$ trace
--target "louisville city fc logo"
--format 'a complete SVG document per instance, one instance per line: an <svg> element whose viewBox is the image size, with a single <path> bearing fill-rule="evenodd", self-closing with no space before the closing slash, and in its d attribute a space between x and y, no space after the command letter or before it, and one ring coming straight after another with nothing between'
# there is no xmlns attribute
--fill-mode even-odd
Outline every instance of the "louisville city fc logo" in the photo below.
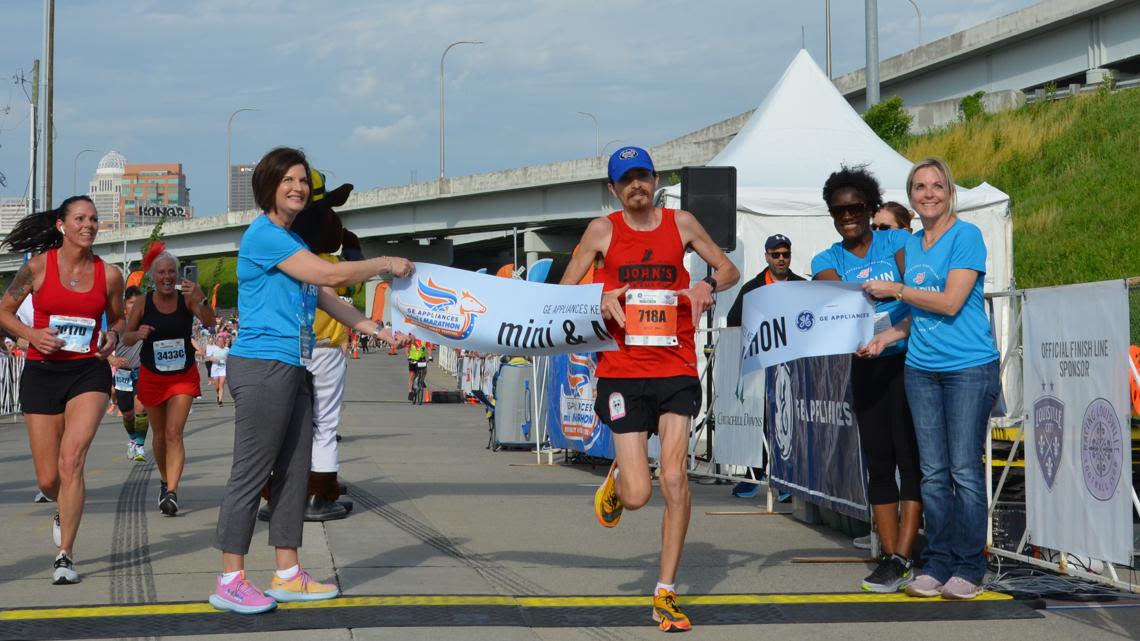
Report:
<svg viewBox="0 0 1140 641"><path fill-rule="evenodd" d="M1064 439L1064 404L1057 398L1050 396L1043 396L1035 401L1033 408L1033 420L1035 449L1040 469L1047 487L1052 490L1061 461Z"/></svg>
<svg viewBox="0 0 1140 641"><path fill-rule="evenodd" d="M440 285L430 277L426 281L418 280L414 300L410 303L406 303L401 299L397 299L397 307L408 323L430 330L446 337L462 340L470 336L475 327L477 317L487 312L487 307L467 291L463 290L458 292Z"/></svg>

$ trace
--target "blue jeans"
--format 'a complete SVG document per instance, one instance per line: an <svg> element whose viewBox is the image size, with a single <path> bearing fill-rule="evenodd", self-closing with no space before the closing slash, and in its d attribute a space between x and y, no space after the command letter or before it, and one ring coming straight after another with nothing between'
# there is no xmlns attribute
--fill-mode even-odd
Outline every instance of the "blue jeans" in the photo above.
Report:
<svg viewBox="0 0 1140 641"><path fill-rule="evenodd" d="M927 544L924 553L924 572L943 583L955 576L980 585L985 573L984 551L986 535L987 496L983 461L985 437L989 415L1000 389L999 364L996 360L991 363L955 371L935 372L906 367L903 374L906 392L914 422L922 475L921 487Z"/></svg>

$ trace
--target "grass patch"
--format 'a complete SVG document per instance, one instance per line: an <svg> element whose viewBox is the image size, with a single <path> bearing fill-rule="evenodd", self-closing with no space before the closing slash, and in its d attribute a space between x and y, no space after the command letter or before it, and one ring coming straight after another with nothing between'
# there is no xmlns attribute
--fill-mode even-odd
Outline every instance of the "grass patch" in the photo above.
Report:
<svg viewBox="0 0 1140 641"><path fill-rule="evenodd" d="M987 181L1012 196L1014 272L1018 287L1036 287L1122 278L1140 275L1140 177L1140 91L1132 90L1111 94L1100 92L1059 101L1045 101L1007 112L977 118L908 140L899 151L913 161L929 155L944 157L955 172L956 182L968 188Z"/></svg>

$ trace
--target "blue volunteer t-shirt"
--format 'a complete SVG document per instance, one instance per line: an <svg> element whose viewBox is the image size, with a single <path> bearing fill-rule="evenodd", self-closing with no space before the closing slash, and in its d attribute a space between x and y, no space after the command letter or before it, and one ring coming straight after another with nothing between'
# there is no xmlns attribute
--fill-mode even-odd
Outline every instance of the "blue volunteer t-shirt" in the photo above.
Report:
<svg viewBox="0 0 1140 641"><path fill-rule="evenodd" d="M975 225L958 219L928 251L923 249L924 230L909 239L905 248L905 285L915 289L940 292L944 291L948 274L952 269L971 269L979 274L958 315L948 316L912 307L912 327L906 365L928 371L955 371L990 363L999 357L984 305L983 286L985 271L986 249L982 234Z"/></svg>
<svg viewBox="0 0 1140 641"><path fill-rule="evenodd" d="M905 247L911 236L911 232L904 230L872 231L872 242L866 256L861 258L845 249L842 241L835 243L815 256L812 261L812 273L817 274L833 268L843 281L859 283L872 280L900 282L901 278L895 254ZM879 333L898 323L911 313L909 305L893 299L875 300L875 334ZM900 354L908 348L906 339L895 342L883 350L881 356Z"/></svg>
<svg viewBox="0 0 1140 641"><path fill-rule="evenodd" d="M230 350L230 355L267 360L276 360L290 365L303 366L311 354L315 341L313 331L317 301L317 287L297 280L278 269L277 265L297 252L307 247L298 235L276 225L265 215L260 215L247 229L241 239L237 264L239 314L241 330Z"/></svg>

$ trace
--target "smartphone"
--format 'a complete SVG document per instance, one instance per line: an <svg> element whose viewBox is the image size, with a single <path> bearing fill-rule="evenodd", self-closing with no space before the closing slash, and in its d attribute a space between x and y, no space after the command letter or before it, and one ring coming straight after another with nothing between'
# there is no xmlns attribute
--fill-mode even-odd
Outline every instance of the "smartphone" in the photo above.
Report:
<svg viewBox="0 0 1140 641"><path fill-rule="evenodd" d="M197 283L198 281L198 266L191 264L183 266L182 271L182 279Z"/></svg>

